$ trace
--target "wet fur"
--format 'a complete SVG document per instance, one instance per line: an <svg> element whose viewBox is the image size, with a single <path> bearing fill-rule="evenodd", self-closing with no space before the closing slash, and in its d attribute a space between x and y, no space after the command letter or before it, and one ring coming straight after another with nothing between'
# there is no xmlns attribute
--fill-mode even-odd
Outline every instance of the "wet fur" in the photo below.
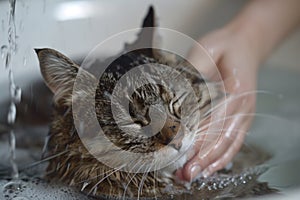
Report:
<svg viewBox="0 0 300 200"><path fill-rule="evenodd" d="M47 177L51 180L58 180L75 187L86 193L94 196L127 197L158 197L163 195L168 187L172 187L175 191L183 186L176 182L173 172L182 166L187 160L186 154L167 167L160 170L143 173L128 173L117 169L113 169L101 163L91 155L81 142L74 124L74 120L77 116L72 114L72 102L78 98L84 99L90 92L88 87L84 90L74 94L73 89L74 81L80 68L78 65L62 54L52 49L40 49L36 50L39 60L42 74L46 83L54 94L54 108L53 119L50 129L45 157L55 156L50 161L47 170ZM207 86L203 78L197 74L192 66L183 59L155 49L141 49L133 51L121 56L111 64L100 79L96 94L96 113L100 124L108 138L116 145L124 150L140 153L145 152L154 152L168 145L165 156L184 151L194 143L197 137L196 132L189 131L198 126L198 122L191 119L189 127L185 127L179 142L170 146L169 143L176 135L179 127L178 120L173 114L167 113L168 123L163 127L166 129L149 138L134 137L121 131L111 114L110 101L107 95L112 93L113 87L124 73L142 64L163 64L171 67L188 79L197 93L199 109L208 114L212 98L218 98L222 96L215 87L209 89L214 92L209 95ZM139 123L123 126L130 133L134 132L138 133L142 123L148 124L149 120L145 110L149 109L149 105L155 104L156 101L161 101L163 105L168 105L176 96L162 87L148 85L141 88L130 99L132 113L130 117ZM144 42L153 42L152 33L142 31L135 43L126 46L125 48L132 48L144 38ZM142 27L154 27L154 11L151 7ZM112 159L108 150L97 146L97 152L107 158ZM83 70L83 76L92 82L97 81L91 73ZM124 120L124 124L128 124L129 119L127 113L120 113L120 117ZM142 160L135 165L150 170L150 166L144 166ZM87 110L83 114L87 117L92 114ZM176 131L170 130L171 125L175 127ZM127 158L114 158L119 161ZM195 112L193 107L188 112Z"/></svg>

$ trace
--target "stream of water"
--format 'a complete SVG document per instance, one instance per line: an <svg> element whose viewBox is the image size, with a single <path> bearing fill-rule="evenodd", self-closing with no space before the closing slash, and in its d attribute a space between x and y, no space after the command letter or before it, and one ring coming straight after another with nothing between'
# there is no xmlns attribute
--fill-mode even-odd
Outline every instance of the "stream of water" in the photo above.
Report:
<svg viewBox="0 0 300 200"><path fill-rule="evenodd" d="M12 191L18 191L22 186L19 180L19 173L18 166L15 160L16 158L16 138L14 130L14 126L17 114L16 106L21 100L21 95L22 89L15 84L13 69L13 63L12 63L14 56L17 52L17 46L16 37L17 39L16 31L15 18L16 4L16 0L9 0L9 9L8 28L7 26L8 33L8 37L7 39L8 45L1 46L1 56L4 60L4 64L5 68L8 73L9 86L10 98L10 103L7 116L7 122L10 127L9 134L10 162L11 166L11 176L12 180L6 184L3 188L4 194L7 190ZM18 197L16 196L12 199L28 199L24 197Z"/></svg>

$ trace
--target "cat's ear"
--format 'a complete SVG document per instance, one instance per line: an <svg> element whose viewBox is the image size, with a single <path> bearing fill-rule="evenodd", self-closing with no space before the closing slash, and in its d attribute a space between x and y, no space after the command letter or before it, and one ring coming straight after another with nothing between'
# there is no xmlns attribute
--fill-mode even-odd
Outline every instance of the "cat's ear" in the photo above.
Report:
<svg viewBox="0 0 300 200"><path fill-rule="evenodd" d="M49 88L54 94L54 99L56 103L61 103L65 104L70 105L72 97L73 85L80 67L71 60L62 54L55 50L47 48L44 49L35 49L39 59L40 67L41 72L46 84Z"/></svg>
<svg viewBox="0 0 300 200"><path fill-rule="evenodd" d="M152 47L154 42L155 27L156 27L155 13L154 9L151 5L146 16L143 21L141 30L136 41L131 44L127 44L125 47L127 51L129 51L143 48L148 47ZM141 50L141 52L149 56L153 57L153 50L150 48L146 50L145 49Z"/></svg>
<svg viewBox="0 0 300 200"><path fill-rule="evenodd" d="M144 19L142 26L142 28L151 27L156 27L155 20L155 14L153 6L150 6L147 14L145 18Z"/></svg>
<svg viewBox="0 0 300 200"><path fill-rule="evenodd" d="M156 27L155 20L155 12L153 7L151 5L146 16L143 21L142 28L141 32L138 35L138 40L141 40L142 44L148 46L152 46L154 38L154 27ZM149 28L151 29L148 29Z"/></svg>

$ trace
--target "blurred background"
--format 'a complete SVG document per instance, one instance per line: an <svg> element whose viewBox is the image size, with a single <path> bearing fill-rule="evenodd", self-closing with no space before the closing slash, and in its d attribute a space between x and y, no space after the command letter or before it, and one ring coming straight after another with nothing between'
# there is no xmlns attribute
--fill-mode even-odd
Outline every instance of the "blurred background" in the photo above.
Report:
<svg viewBox="0 0 300 200"><path fill-rule="evenodd" d="M187 1L177 0L117 0L113 1L109 0L16 0L15 20L17 39L17 52L12 58L12 66L16 84L23 90L22 105L19 109L17 123L24 123L19 130L26 133L26 124L30 125L32 134L43 139L47 133L47 126L51 113L51 95L42 83L37 57L33 49L49 47L56 49L75 60L80 61L99 43L119 32L139 27L150 5L154 6L156 12L158 25L165 28L176 30L196 39L211 31L221 27L234 17L247 1L241 0L222 1L218 0L191 0ZM284 165L278 165L262 178L280 189L293 188L300 188L300 176L298 172L300 165L298 153L300 149L300 105L300 28L278 47L265 63L259 74L259 89L273 92L275 96L258 96L258 111L274 118L257 117L247 140L264 147L274 155L281 158L290 156L291 163L284 161ZM2 124L6 124L9 97L9 86L8 73L4 65L4 53L1 51L0 68L0 133ZM0 0L0 46L8 45L9 0ZM121 44L108 48L105 56L112 55L123 48ZM21 140L17 136L17 144L21 148L23 143L32 144L32 139L23 136ZM28 157L23 152L19 152L17 156L25 163L32 159L32 155ZM170 44L183 48L186 52L190 47L177 41ZM0 151L0 155L5 157L0 166L9 160L7 155ZM8 144L6 140L0 140L0 147ZM123 42L134 40L135 35ZM284 99L274 98L277 94ZM162 47L165 45L162 35ZM273 163L281 163L279 159ZM296 198L300 196L296 193Z"/></svg>
<svg viewBox="0 0 300 200"><path fill-rule="evenodd" d="M125 1L119 0L112 1L108 0L76 0L72 1L56 0L17 0L16 7L16 29L18 50L16 54L13 58L13 68L17 84L22 86L24 81L28 80L31 76L39 76L38 60L32 48L50 47L60 51L73 58L78 59L84 58L87 53L100 42L115 34L125 30L140 27L143 18L147 11L149 5L154 5L157 15L158 26L177 30L195 39L211 31L221 27L233 17L244 5L248 1L244 0L218 1L220 0L190 0L187 2L179 0L144 0L140 1L134 0L129 0ZM274 68L290 69L300 72L299 64L300 60L299 54L300 50L300 30L289 37L274 53L267 61L265 65ZM8 0L0 0L0 45L7 45L7 40L9 9ZM0 67L0 83L5 89L8 79L4 67ZM175 42L171 45L177 45L188 50L189 47L179 42ZM6 97L8 90L1 90L1 98ZM108 54L116 50L113 46L111 49L106 49Z"/></svg>

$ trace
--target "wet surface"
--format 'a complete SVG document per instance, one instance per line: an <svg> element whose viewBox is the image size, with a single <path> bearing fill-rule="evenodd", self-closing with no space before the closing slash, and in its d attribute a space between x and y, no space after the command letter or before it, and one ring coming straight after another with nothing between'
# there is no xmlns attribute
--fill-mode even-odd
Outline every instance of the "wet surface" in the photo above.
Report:
<svg viewBox="0 0 300 200"><path fill-rule="evenodd" d="M57 184L52 184L48 183L41 179L37 178L23 178L23 179L11 181L5 180L0 181L0 187L2 190L2 195L0 198L2 200L29 200L33 199L38 200L53 199L76 200L86 200L91 199L82 194L74 191L72 188L65 186Z"/></svg>

